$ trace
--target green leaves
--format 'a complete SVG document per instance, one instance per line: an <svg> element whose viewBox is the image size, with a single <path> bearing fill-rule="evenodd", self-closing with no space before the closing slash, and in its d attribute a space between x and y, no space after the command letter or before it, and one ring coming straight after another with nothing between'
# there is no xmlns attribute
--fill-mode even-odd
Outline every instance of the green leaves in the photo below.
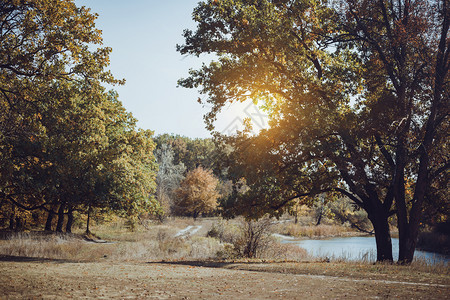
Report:
<svg viewBox="0 0 450 300"><path fill-rule="evenodd" d="M152 213L158 209L158 205L151 196L155 189L156 164L153 155L154 144L151 131L137 131L136 120L124 109L115 92L106 92L103 84L120 84L124 81L115 79L106 68L109 64L110 47L97 47L102 44L101 31L95 28L96 15L90 13L89 9L77 6L70 0L38 1L18 1L8 0L0 2L0 155L0 189L1 201L7 200L23 209L66 207L71 213L74 209L83 210L88 207L112 210L129 216L144 211Z"/></svg>
<svg viewBox="0 0 450 300"><path fill-rule="evenodd" d="M294 1L201 1L193 13L198 24L196 32L185 31L185 44L177 48L183 54L215 53L218 61L191 72L189 78L180 80L181 87L199 88L213 108L205 117L209 129L214 131L214 122L218 113L227 103L251 99L255 102L262 102L269 113L271 128L264 130L256 137L241 136L225 139L235 148L234 156L229 160L236 170L235 182L244 177L250 189L248 193L235 195L236 201L229 205L234 212L261 215L254 207L271 212L291 203L289 199L298 195L308 196L323 191L339 191L366 210L377 231L384 231L376 238L386 244L389 239L387 217L396 209L399 219L400 243L411 261L426 191L433 185L428 177L438 169L440 173L448 169L448 152L442 157L433 153L437 149L446 149L448 143L441 141L441 130L447 127L448 110L441 100L449 98L448 80L449 52L448 35L450 20L447 1L341 1L337 2L300 0ZM381 253L379 259L391 259L393 253ZM415 193L406 192L414 185Z"/></svg>

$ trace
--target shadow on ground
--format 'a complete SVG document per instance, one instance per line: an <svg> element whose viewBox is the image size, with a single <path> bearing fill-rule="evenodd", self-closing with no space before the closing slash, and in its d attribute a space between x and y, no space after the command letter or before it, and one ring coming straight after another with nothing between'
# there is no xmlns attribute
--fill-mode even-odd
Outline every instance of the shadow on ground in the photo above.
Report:
<svg viewBox="0 0 450 300"><path fill-rule="evenodd" d="M44 258L32 257L18 256L4 255L0 255L0 262L21 262L28 263L32 262L41 263L49 263L47 262L56 263L81 263L81 261L68 260L64 259L52 259Z"/></svg>
<svg viewBox="0 0 450 300"><path fill-rule="evenodd" d="M160 264L173 265L177 265L197 267L217 268L236 269L246 269L245 266L249 267L259 265L268 265L272 266L285 263L287 262L278 262L280 263L275 262L253 261L212 261L214 260L206 261L199 261L195 260L189 261L166 261L156 261L146 262L149 264L155 264L162 265ZM263 270L256 269L253 271L261 271ZM292 263L300 263L296 261ZM269 272L266 269L265 272Z"/></svg>

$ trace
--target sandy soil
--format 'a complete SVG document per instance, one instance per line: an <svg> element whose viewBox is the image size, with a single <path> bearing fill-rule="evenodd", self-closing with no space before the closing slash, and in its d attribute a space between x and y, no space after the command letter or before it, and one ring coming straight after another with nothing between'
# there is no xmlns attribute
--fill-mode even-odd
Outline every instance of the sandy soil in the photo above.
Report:
<svg viewBox="0 0 450 300"><path fill-rule="evenodd" d="M281 273L279 268L274 269L272 264L204 264L184 262L180 263L158 262L149 263L133 262L116 262L108 261L83 263L66 261L11 257L0 257L0 299L18 299L89 298L108 299L112 298L131 299L153 298L158 299L338 299L384 299L388 298L405 299L450 299L450 281L448 275L436 282L395 280L391 278L366 278L362 277L295 274L295 265L281 269L287 273Z"/></svg>

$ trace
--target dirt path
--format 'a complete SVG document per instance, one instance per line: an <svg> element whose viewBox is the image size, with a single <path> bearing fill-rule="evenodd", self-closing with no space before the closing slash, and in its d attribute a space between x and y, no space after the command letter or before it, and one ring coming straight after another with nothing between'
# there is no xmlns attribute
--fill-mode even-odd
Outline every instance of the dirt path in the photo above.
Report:
<svg viewBox="0 0 450 300"><path fill-rule="evenodd" d="M102 299L117 298L191 299L344 299L384 299L388 298L405 299L449 299L450 287L446 282L437 284L401 282L391 281L387 278L380 280L363 279L357 280L351 278L326 276L286 274L261 271L249 271L236 269L212 268L176 263L128 263L108 262L80 263L59 261L10 258L4 258L0 263L0 299L57 298L97 298Z"/></svg>
<svg viewBox="0 0 450 300"><path fill-rule="evenodd" d="M196 233L202 228L202 225L198 225L196 226L188 226L185 228L179 231L175 234L175 237L186 236L194 235Z"/></svg>

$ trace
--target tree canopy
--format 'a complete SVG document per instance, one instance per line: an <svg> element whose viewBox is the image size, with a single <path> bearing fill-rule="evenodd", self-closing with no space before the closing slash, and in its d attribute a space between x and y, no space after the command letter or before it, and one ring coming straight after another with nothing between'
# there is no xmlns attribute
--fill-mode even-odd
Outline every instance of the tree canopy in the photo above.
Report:
<svg viewBox="0 0 450 300"><path fill-rule="evenodd" d="M109 209L131 217L140 209L154 211L159 209L151 196L155 188L156 166L153 154L154 145L151 131L136 130L136 120L124 109L115 92L107 92L103 85L124 83L112 76L106 69L109 63L110 48L98 47L102 42L100 31L94 27L96 16L84 7L77 7L72 0L32 1L7 1L0 2L0 155L0 204L9 203L13 214L17 208L30 211L43 210L48 212L47 229L51 229L51 219L57 208L59 217L56 229L61 232L65 213L71 218L74 210L86 211L90 207ZM71 221L67 227L70 232Z"/></svg>
<svg viewBox="0 0 450 300"><path fill-rule="evenodd" d="M202 139L200 138L193 138L177 135L162 134L155 137L155 143L156 141L158 151L165 147L170 147L173 152L173 164L183 164L189 172L200 166L209 169L213 169L217 173L221 173L217 165L218 152L213 139L209 138Z"/></svg>
<svg viewBox="0 0 450 300"><path fill-rule="evenodd" d="M392 249L388 221L389 216L397 215L400 242L399 261L408 263L412 261L424 204L442 181L449 168L448 137L449 62L450 44L448 37L450 16L447 0L413 1L342 0L338 1L282 0L210 0L198 4L193 13L198 29L184 31L185 44L177 46L181 54L215 53L217 60L196 70L191 70L189 77L178 81L181 86L200 89L213 108L206 117L209 129L213 130L216 115L226 103L251 99L270 113L270 128L253 137L245 133L226 139L235 149L230 160L235 166L235 179L245 178L250 189L245 193L237 193L234 204L257 216L265 212L279 213L296 199L322 192L335 192L345 195L367 212L375 230L378 260L392 260Z"/></svg>

